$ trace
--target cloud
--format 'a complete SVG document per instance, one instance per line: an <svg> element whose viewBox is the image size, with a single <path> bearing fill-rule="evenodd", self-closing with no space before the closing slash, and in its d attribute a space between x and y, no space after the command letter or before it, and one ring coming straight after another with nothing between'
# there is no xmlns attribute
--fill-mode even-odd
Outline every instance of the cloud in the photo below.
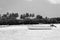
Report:
<svg viewBox="0 0 60 40"><path fill-rule="evenodd" d="M50 3L55 4L60 4L60 0L48 0Z"/></svg>

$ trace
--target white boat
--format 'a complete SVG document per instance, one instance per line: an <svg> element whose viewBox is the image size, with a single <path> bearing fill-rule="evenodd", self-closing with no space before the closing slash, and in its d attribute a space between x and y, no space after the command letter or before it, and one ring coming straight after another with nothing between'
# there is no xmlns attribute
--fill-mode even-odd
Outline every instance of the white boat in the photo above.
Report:
<svg viewBox="0 0 60 40"><path fill-rule="evenodd" d="M50 30L54 27L56 26L46 25L32 25L27 28L30 30Z"/></svg>

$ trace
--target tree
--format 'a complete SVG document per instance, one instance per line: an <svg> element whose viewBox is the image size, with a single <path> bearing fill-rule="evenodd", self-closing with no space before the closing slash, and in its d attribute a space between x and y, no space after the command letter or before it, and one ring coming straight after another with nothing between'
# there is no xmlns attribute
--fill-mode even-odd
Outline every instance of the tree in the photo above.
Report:
<svg viewBox="0 0 60 40"><path fill-rule="evenodd" d="M53 18L51 18L50 21L52 23L57 23L57 20Z"/></svg>
<svg viewBox="0 0 60 40"><path fill-rule="evenodd" d="M44 18L40 15L37 15L36 17L37 19L41 19Z"/></svg>
<svg viewBox="0 0 60 40"><path fill-rule="evenodd" d="M15 12L14 17L18 18L16 17L19 17L18 13L16 13Z"/></svg>
<svg viewBox="0 0 60 40"><path fill-rule="evenodd" d="M21 14L20 19L25 19L26 15L25 14Z"/></svg>
<svg viewBox="0 0 60 40"><path fill-rule="evenodd" d="M7 19L7 15L5 13L4 15L3 13L2 20L6 20Z"/></svg>
<svg viewBox="0 0 60 40"><path fill-rule="evenodd" d="M0 13L0 19L1 21L1 17L2 17Z"/></svg>
<svg viewBox="0 0 60 40"><path fill-rule="evenodd" d="M23 18L21 14L20 17L21 20Z"/></svg>
<svg viewBox="0 0 60 40"><path fill-rule="evenodd" d="M9 15L9 18L12 19L16 19L18 17L18 13L13 13Z"/></svg>
<svg viewBox="0 0 60 40"><path fill-rule="evenodd" d="M9 15L9 12L7 12L7 15Z"/></svg>
<svg viewBox="0 0 60 40"><path fill-rule="evenodd" d="M34 14L30 14L30 17L34 17L35 15Z"/></svg>
<svg viewBox="0 0 60 40"><path fill-rule="evenodd" d="M26 13L26 17L29 17L29 13Z"/></svg>

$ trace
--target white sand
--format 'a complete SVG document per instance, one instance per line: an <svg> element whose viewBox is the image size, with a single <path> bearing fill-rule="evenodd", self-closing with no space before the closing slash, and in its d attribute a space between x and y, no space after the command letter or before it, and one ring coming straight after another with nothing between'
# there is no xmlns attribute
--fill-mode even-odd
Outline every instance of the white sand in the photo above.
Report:
<svg viewBox="0 0 60 40"><path fill-rule="evenodd" d="M56 28L52 28L52 30L28 30L28 25L25 25L23 26L24 25L18 26L19 25L15 26L17 25L13 26L15 25L3 28L0 28L0 40L60 40L60 24L54 24L58 27ZM48 24L42 24L45 25L50 25Z"/></svg>

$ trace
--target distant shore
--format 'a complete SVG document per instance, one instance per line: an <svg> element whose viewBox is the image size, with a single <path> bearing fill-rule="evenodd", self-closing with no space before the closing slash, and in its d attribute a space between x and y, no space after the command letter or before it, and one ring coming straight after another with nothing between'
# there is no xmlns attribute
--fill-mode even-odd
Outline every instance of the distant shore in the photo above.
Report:
<svg viewBox="0 0 60 40"><path fill-rule="evenodd" d="M45 26L43 25L48 26L52 25L50 24L34 24L32 25L0 25L0 28L9 27L11 27L16 26L14 27L21 26ZM60 25L60 24L53 24L56 25Z"/></svg>

